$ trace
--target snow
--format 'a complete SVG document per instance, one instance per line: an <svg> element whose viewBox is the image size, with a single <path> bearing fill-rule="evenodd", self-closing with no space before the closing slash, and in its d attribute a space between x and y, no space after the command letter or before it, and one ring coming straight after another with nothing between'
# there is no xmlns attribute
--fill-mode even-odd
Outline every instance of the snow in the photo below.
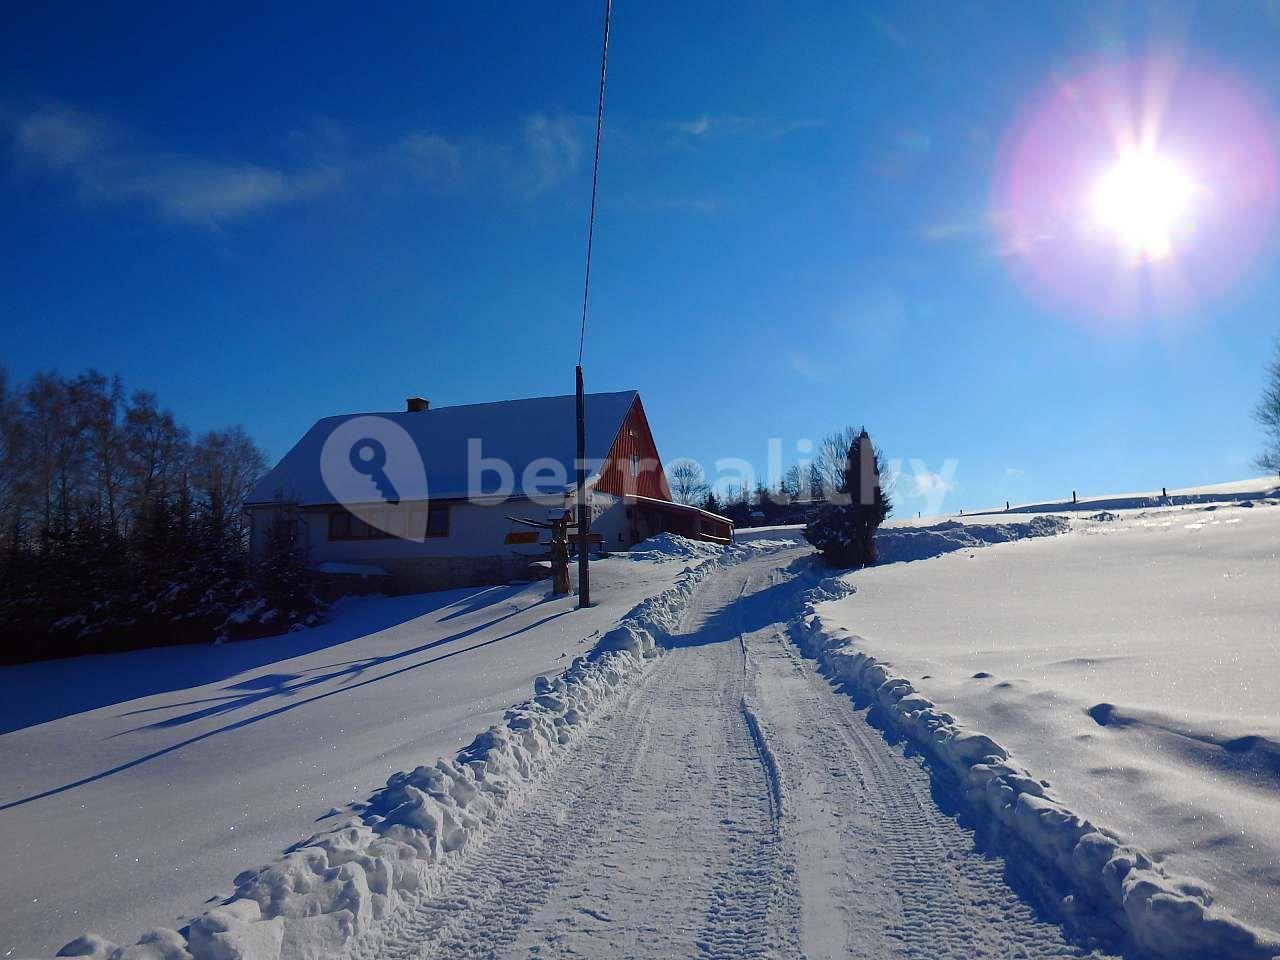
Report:
<svg viewBox="0 0 1280 960"><path fill-rule="evenodd" d="M926 559L945 553L995 543L1007 542L1031 536L1049 536L1064 532L1070 528L1069 520L1056 516L1038 516L1028 520L1021 517L995 522L987 517L978 518L970 517L939 521L935 518L924 520L913 519L887 522L877 533L878 563L888 563ZM760 546L782 547L804 542L804 525L782 525L778 526L739 529L735 531L735 542Z"/></svg>
<svg viewBox="0 0 1280 960"><path fill-rule="evenodd" d="M563 671L643 599L669 589L690 564L640 564L621 557L592 562L594 607L576 612L573 598L548 599L546 583L387 598L353 598L339 602L329 623L284 636L214 646L181 646L0 668L0 823L10 856L25 866L0 878L0 953L48 955L85 929L128 944L148 926L179 927L248 865L264 863L319 827L321 814L364 798L391 773L455 751L527 696L535 676Z"/></svg>
<svg viewBox="0 0 1280 960"><path fill-rule="evenodd" d="M723 555L726 549L721 545L705 541L696 541L668 533L662 533L633 545L624 556L633 561L646 562L664 562L673 560L704 559Z"/></svg>
<svg viewBox="0 0 1280 960"><path fill-rule="evenodd" d="M961 522L957 520L936 522L925 526L908 525L884 527L877 532L876 541L879 564L902 562L927 559L951 552L1034 537L1053 536L1070 530L1070 522L1064 518L1053 516L1037 516L1030 520L1009 521L998 523Z"/></svg>
<svg viewBox="0 0 1280 960"><path fill-rule="evenodd" d="M355 960L455 957L750 957L840 956L929 958L1082 957L1053 922L1038 915L1008 887L997 862L975 850L963 828L936 808L920 766L883 742L780 636L811 580L811 550L793 543L787 549L735 552L735 562L707 571L663 645L664 653L596 718L520 807L449 873L443 886L378 926L349 954Z"/></svg>
<svg viewBox="0 0 1280 960"><path fill-rule="evenodd" d="M902 728L937 752L991 815L1098 899L1109 899L1133 936L1155 951L1257 957L1279 951L1280 885L1280 719L1275 712L1274 679L1280 666L1279 568L1280 518L1269 483L1250 482L1177 492L1182 505L1133 509L1127 495L1086 500L1070 534L951 554L920 564L882 564L842 578L856 594L818 605L801 639L865 694L875 696ZM1140 867L1120 884L1124 869L1107 866L1119 856ZM1227 914L1264 931L1255 939ZM964 517L970 529L992 519Z"/></svg>
<svg viewBox="0 0 1280 960"><path fill-rule="evenodd" d="M803 524L737 528L734 533L735 542L744 543L760 540L778 540L796 542L804 542L803 532L805 528Z"/></svg>
<svg viewBox="0 0 1280 960"><path fill-rule="evenodd" d="M211 648L174 648L6 668L0 672L0 818L19 869L5 872L0 920L9 954L46 954L87 929L66 951L101 957L371 957L575 950L578 954L833 954L855 943L869 955L1082 956L1052 919L1157 956L1267 959L1279 954L1280 725L1273 708L1280 644L1280 518L1272 488L1256 483L1126 506L1126 497L1094 498L1069 518L1038 511L886 524L876 566L831 577L791 527L723 547L664 535L592 565L596 607L580 612L539 584L340 602L331 623L290 635ZM1033 910L1009 883L1030 873L1053 899ZM986 825L998 846L977 849L968 822ZM797 647L842 684L828 686ZM928 753L932 780L911 757ZM976 819L947 813L960 801Z"/></svg>
<svg viewBox="0 0 1280 960"><path fill-rule="evenodd" d="M675 534L661 533L635 544L624 556L632 560L651 563L660 563L675 560L703 559L743 555L741 550L732 545L723 545L712 542L691 540ZM773 535L740 539L739 543L751 551L772 550L796 545L793 539L777 533Z"/></svg>
<svg viewBox="0 0 1280 960"><path fill-rule="evenodd" d="M1275 475L1237 481L1176 489L1086 497L1080 497L1077 503L1069 500L1013 505L1012 512L1037 513L1090 510L1097 511L1217 503L1251 503L1280 500L1280 484ZM997 508L979 513L1005 512Z"/></svg>
<svg viewBox="0 0 1280 960"><path fill-rule="evenodd" d="M335 806L314 821L298 815L286 819L298 828L341 817L310 838L288 846L286 856L263 868L238 873L232 896L190 923L186 948L196 960L219 960L223 957L336 954L350 946L375 923L433 889L436 869L493 829L572 740L594 711L634 677L655 654L655 640L673 630L694 587L710 570L751 553L753 548L714 546L678 570L619 559L592 564L605 601L573 620L571 637L594 622L610 629L594 629L569 665L561 653L556 677L534 677L533 698L516 704L457 754L392 775L366 803L347 803L348 816ZM218 688L226 690L286 687L288 696L341 675L344 681L322 693L309 690L298 706L345 693L523 633L564 646L567 636L544 625L570 612L572 599L543 600L528 587L518 591L467 591L398 600L408 604L437 601L430 614L381 632L397 637L395 654L349 661L353 641L324 649L321 662L307 670L305 657L286 662L289 669L321 674L292 687L281 673ZM92 882L70 891L70 896L103 895L94 933L66 946L105 955L115 946L97 934L158 914L157 901L171 900L175 874L192 865L174 855L185 839L155 830L165 802L174 800L214 822L217 814L263 801L239 788L248 773L262 777L259 786L280 785L279 767L256 770L246 756L215 760L223 779L233 770L237 788L212 797L170 780L162 798L144 778L119 788L131 801L135 848L149 825L158 848L153 862L132 872L148 895L133 905L120 888ZM487 672L505 666L509 675L549 661L547 655L511 657L509 648L503 658L479 659L441 684L455 696L483 697L492 688ZM116 775L209 738L206 732L94 777L10 803L6 817L112 779ZM283 753L325 729L325 716L278 726L275 721L293 705L288 703L211 732L217 735L264 719ZM476 641L423 661L359 679L367 670L465 637ZM329 727L334 753L355 767L364 757L357 739L342 739L347 729ZM349 601L331 626L355 630L376 603ZM428 736L404 746L420 752L448 711L433 710L401 720L426 725ZM366 707L389 707L409 689L396 679L367 698ZM118 717L183 705L183 701L139 708L135 702ZM350 701L329 722L358 724ZM179 934L163 926L143 937L169 941ZM35 927L46 915L33 909L16 919ZM16 878L24 898L43 878ZM261 843L230 847L243 862ZM617 610L618 599L642 597L625 616ZM82 871L85 849L66 845ZM356 640L363 654L381 635ZM17 730L2 741L5 749L29 730ZM44 901L57 905L61 892L51 886ZM103 826L99 821L82 838L91 843ZM115 857L99 865L105 871L121 870ZM473 726L485 715L476 710L463 721ZM72 860L64 859L55 866L73 875ZM404 650L405 640L433 638ZM529 622L512 630L512 620L521 615ZM204 889L225 884L226 873ZM56 720L34 729L57 728Z"/></svg>

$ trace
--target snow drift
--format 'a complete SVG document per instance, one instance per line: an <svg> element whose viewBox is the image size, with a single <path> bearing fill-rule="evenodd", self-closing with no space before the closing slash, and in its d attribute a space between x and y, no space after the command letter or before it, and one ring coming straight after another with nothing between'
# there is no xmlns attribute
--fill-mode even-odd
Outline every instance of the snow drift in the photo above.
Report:
<svg viewBox="0 0 1280 960"><path fill-rule="evenodd" d="M1032 537L1056 535L1070 530L1070 522L1066 517L1043 515L1028 519L981 523L944 520L921 525L915 522L890 521L876 531L877 564L926 559L955 551ZM804 541L804 525L781 526L737 529L733 535L738 544L771 542L777 546L789 546ZM660 535L644 543L658 543L665 535Z"/></svg>
<svg viewBox="0 0 1280 960"><path fill-rule="evenodd" d="M834 577L818 587L791 632L799 647L861 698L880 709L889 723L953 773L970 808L998 831L1007 831L1030 850L1037 863L1066 880L1073 892L1062 901L1063 911L1084 917L1100 915L1112 922L1137 948L1157 956L1175 958L1217 957L1232 960L1269 960L1280 955L1280 938L1272 932L1248 926L1213 904L1212 892L1197 879L1170 874L1148 853L1123 841L1117 834L1080 816L1053 799L1044 782L1017 763L1001 745L985 735L964 728L884 663L858 649L859 638L846 628L824 622L816 604L847 594L850 589Z"/></svg>
<svg viewBox="0 0 1280 960"><path fill-rule="evenodd" d="M954 551L1033 537L1056 535L1070 531L1070 521L1064 517L1052 516L1038 516L1028 521L1004 523L965 523L958 521L945 521L921 527L881 527L876 534L878 564L926 559Z"/></svg>
<svg viewBox="0 0 1280 960"><path fill-rule="evenodd" d="M488 728L454 756L392 775L385 786L340 825L296 844L274 863L238 874L233 895L180 931L157 929L146 932L134 945L120 946L88 933L62 947L57 956L93 957L97 960L276 960L335 956L359 946L360 937L403 905L440 889L445 867L495 827L524 798L602 705L639 677L659 651L658 641L675 628L695 587L711 570L758 547L721 546L688 542L688 548L669 537L655 549L702 561L685 569L669 589L638 604L585 655L556 677L538 677L531 699L509 708L502 723Z"/></svg>
<svg viewBox="0 0 1280 960"><path fill-rule="evenodd" d="M664 532L649 538L634 545L624 556L631 560L645 562L660 562L676 560L707 559L722 556L725 548L713 542L692 540L675 534Z"/></svg>

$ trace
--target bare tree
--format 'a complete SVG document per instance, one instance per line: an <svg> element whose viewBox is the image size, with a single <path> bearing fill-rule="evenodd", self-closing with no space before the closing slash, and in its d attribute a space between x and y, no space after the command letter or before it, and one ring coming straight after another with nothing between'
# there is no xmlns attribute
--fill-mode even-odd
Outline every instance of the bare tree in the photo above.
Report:
<svg viewBox="0 0 1280 960"><path fill-rule="evenodd" d="M687 458L680 458L669 465L666 471L673 499L679 503L700 506L705 503L710 490L702 467L697 461Z"/></svg>
<svg viewBox="0 0 1280 960"><path fill-rule="evenodd" d="M1275 352L1267 371L1267 382L1262 396L1254 412L1255 418L1263 428L1266 439L1266 445L1256 462L1258 467L1271 473L1280 474L1280 338L1275 344Z"/></svg>
<svg viewBox="0 0 1280 960"><path fill-rule="evenodd" d="M192 449L190 468L191 485L211 529L240 536L244 529L241 504L253 485L266 471L266 455L239 425L227 429L208 432L199 437Z"/></svg>
<svg viewBox="0 0 1280 960"><path fill-rule="evenodd" d="M146 391L137 391L132 395L123 423L124 444L128 466L129 508L135 517L144 514L156 501L165 501L177 493L187 466L190 444L187 430L179 426L170 410L160 410L155 395Z"/></svg>
<svg viewBox="0 0 1280 960"><path fill-rule="evenodd" d="M121 429L121 412L124 401L124 391L119 375L109 379L93 369L71 381L70 387L82 420L90 467L86 480L92 487L86 494L87 503L102 516L108 528L115 534L121 533L123 487L126 481L126 456Z"/></svg>
<svg viewBox="0 0 1280 960"><path fill-rule="evenodd" d="M779 499L783 502L789 502L807 497L808 491L808 485L798 464L792 464L784 474L779 489Z"/></svg>
<svg viewBox="0 0 1280 960"><path fill-rule="evenodd" d="M9 388L7 369L0 367L0 524L4 525L0 532L6 536L17 535L20 530L23 510L27 492L24 488L29 474L23 469L28 456L19 401Z"/></svg>
<svg viewBox="0 0 1280 960"><path fill-rule="evenodd" d="M849 451L860 432L859 428L848 426L829 434L820 444L813 465L816 471L824 495L828 497L834 492L839 490L844 480Z"/></svg>

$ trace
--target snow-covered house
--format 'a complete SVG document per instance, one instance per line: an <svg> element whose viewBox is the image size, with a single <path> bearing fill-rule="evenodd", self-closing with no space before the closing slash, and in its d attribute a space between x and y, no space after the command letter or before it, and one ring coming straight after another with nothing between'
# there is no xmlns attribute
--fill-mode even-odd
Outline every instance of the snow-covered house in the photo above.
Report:
<svg viewBox="0 0 1280 960"><path fill-rule="evenodd" d="M255 553L264 551L272 521L285 504L297 517L310 561L328 571L382 570L394 577L400 590L507 581L526 574L539 548L529 535L532 530L510 518L544 521L571 506L575 495L576 399L569 395L437 408L415 397L402 412L343 415L319 420L246 497ZM731 520L673 501L638 391L586 395L586 454L592 542L607 550L623 549L660 531L670 531L694 538L727 542L732 536Z"/></svg>

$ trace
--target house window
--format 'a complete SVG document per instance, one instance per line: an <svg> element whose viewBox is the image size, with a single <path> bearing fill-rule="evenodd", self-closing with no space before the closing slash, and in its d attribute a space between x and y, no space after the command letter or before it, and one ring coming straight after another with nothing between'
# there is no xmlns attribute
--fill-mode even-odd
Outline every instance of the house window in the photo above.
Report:
<svg viewBox="0 0 1280 960"><path fill-rule="evenodd" d="M447 505L437 505L431 507L428 512L426 536L431 537L447 537L449 532L449 509Z"/></svg>
<svg viewBox="0 0 1280 960"><path fill-rule="evenodd" d="M632 477L638 477L639 469L639 458L637 454L633 453L630 458L630 468Z"/></svg>
<svg viewBox="0 0 1280 960"><path fill-rule="evenodd" d="M449 533L449 508L447 504L434 504L425 510L415 510L412 524L413 530L424 530L424 538L432 538L447 537Z"/></svg>
<svg viewBox="0 0 1280 960"><path fill-rule="evenodd" d="M351 515L345 510L330 512L329 519L329 540L344 540L350 538L350 525Z"/></svg>
<svg viewBox="0 0 1280 960"><path fill-rule="evenodd" d="M371 535L369 523L363 518L344 509L334 511L329 514L329 537L330 541L361 539L368 539Z"/></svg>
<svg viewBox="0 0 1280 960"><path fill-rule="evenodd" d="M408 539L416 531L424 531L424 537L447 537L449 533L449 508L447 504L438 504L415 510L410 518L401 510L383 510L365 511L363 517L343 509L332 511L329 515L329 541L397 538ZM407 519L411 521L409 528L404 527Z"/></svg>

